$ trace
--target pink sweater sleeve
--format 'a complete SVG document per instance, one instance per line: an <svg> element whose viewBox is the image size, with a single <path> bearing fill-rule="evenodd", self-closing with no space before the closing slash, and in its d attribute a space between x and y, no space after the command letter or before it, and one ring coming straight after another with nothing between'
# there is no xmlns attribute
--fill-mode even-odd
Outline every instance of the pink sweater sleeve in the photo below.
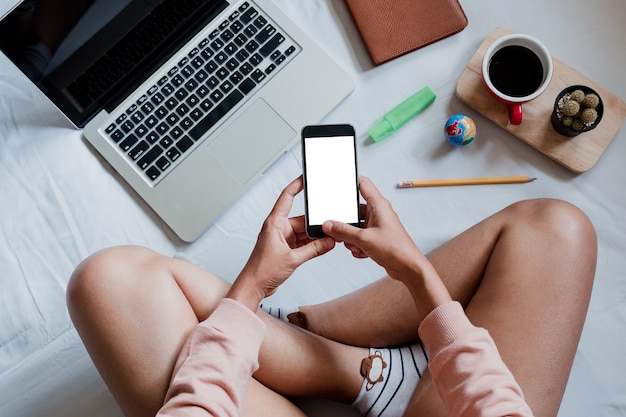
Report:
<svg viewBox="0 0 626 417"><path fill-rule="evenodd" d="M532 412L525 401L521 389L502 360L492 339L485 329L474 327L465 314L460 304L455 301L441 305L431 312L421 324L419 333L429 354L429 368L439 393L451 417L473 417L532 416Z"/></svg>
<svg viewBox="0 0 626 417"><path fill-rule="evenodd" d="M213 313L193 330L183 347L176 362L170 385L163 406L156 416L204 416L239 416L242 399L245 393L252 373L258 369L258 353L266 331L264 323L251 311L239 303L231 299L223 299Z"/></svg>

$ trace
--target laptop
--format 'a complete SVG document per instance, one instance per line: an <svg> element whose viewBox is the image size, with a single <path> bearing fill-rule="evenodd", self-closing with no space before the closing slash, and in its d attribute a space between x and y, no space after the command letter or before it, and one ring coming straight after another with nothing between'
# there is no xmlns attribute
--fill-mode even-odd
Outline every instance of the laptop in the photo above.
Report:
<svg viewBox="0 0 626 417"><path fill-rule="evenodd" d="M0 20L0 48L83 133L84 137L175 233L184 241L194 241L262 175L276 160L296 143L302 126L318 122L353 89L353 81L345 72L269 0L94 0L88 1L24 0L17 5Z"/></svg>

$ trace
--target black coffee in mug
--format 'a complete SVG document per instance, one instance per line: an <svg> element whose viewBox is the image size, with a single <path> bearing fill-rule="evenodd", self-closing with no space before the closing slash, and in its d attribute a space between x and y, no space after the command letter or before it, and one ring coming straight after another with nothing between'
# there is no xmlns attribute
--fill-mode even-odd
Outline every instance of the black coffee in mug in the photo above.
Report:
<svg viewBox="0 0 626 417"><path fill-rule="evenodd" d="M532 94L539 88L543 80L543 67L540 58L531 50L523 46L515 45L510 45L502 48L494 53L489 64L489 76L494 87L504 94L513 97L524 97Z"/></svg>

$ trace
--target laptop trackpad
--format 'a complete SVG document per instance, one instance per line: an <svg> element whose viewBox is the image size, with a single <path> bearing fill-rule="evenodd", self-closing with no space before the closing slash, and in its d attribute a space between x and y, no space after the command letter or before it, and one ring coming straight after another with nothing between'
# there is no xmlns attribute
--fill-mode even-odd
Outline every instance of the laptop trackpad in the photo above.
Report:
<svg viewBox="0 0 626 417"><path fill-rule="evenodd" d="M293 138L296 133L263 99L259 99L248 108L248 109L211 143L206 147L209 152L235 180L244 184L269 162ZM263 138L259 133L263 131Z"/></svg>

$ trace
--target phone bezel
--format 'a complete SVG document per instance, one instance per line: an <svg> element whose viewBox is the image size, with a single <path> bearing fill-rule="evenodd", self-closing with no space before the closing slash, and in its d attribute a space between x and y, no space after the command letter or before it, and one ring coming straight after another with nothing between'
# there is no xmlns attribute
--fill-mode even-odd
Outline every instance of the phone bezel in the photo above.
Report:
<svg viewBox="0 0 626 417"><path fill-rule="evenodd" d="M306 126L302 129L301 138L302 159L303 167L304 197L306 231L307 235L312 238L320 238L326 236L322 229L322 225L309 224L309 205L307 187L306 150L305 139L319 137L350 136L353 138L354 168L356 181L355 186L355 202L359 219L358 223L350 223L351 225L360 227L359 192L358 169L356 142L356 135L353 126L348 124L333 124L331 125L310 125Z"/></svg>

